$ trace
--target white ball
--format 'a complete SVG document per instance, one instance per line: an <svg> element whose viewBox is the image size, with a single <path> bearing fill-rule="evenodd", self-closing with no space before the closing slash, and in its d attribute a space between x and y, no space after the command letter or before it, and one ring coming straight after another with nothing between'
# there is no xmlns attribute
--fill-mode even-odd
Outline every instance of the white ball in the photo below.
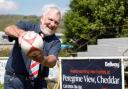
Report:
<svg viewBox="0 0 128 89"><path fill-rule="evenodd" d="M33 58L35 56L40 55L40 53L43 49L43 40L41 36L33 31L29 31L27 32L20 37L20 43L22 52L24 52L28 57Z"/></svg>

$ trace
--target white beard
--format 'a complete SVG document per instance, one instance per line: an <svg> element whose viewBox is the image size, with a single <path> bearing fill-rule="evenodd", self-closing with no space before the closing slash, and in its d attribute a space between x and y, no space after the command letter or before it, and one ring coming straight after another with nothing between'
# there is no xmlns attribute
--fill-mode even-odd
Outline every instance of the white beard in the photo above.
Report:
<svg viewBox="0 0 128 89"><path fill-rule="evenodd" d="M56 31L54 30L52 30L48 28L41 28L42 33L43 32L45 36L49 36L54 34Z"/></svg>

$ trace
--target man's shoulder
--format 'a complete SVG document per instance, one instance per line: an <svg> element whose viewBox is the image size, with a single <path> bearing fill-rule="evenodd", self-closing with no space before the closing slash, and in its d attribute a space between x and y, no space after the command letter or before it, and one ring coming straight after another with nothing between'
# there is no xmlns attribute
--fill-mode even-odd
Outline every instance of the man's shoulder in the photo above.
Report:
<svg viewBox="0 0 128 89"><path fill-rule="evenodd" d="M29 21L21 20L16 23L18 24L30 24L30 22Z"/></svg>
<svg viewBox="0 0 128 89"><path fill-rule="evenodd" d="M35 30L34 31L39 30L39 24L38 23L34 23L29 21L25 21L21 20L22 21L19 21L16 25L21 28L27 30L25 31L30 31L33 30L31 31ZM38 32L39 31L37 31L37 32Z"/></svg>

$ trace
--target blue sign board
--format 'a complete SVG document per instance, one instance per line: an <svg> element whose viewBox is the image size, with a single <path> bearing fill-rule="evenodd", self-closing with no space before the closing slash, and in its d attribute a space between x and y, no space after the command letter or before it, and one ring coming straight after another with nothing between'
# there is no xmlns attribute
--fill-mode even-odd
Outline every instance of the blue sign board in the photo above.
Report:
<svg viewBox="0 0 128 89"><path fill-rule="evenodd" d="M122 89L122 74L121 59L117 59L119 58L115 59L84 59L76 59L64 60L64 58L61 62L61 75L62 89Z"/></svg>

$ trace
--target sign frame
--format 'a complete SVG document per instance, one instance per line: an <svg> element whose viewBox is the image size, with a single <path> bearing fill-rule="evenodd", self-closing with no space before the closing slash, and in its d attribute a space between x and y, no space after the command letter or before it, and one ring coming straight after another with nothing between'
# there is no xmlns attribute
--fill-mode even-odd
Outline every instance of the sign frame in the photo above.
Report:
<svg viewBox="0 0 128 89"><path fill-rule="evenodd" d="M122 89L125 89L124 74L124 59L128 59L128 57L120 56L116 56L118 57L60 57L60 89L64 89L62 87L62 61L67 60L73 61L74 60L85 60L98 59L102 59L100 60L105 59L120 59L121 61L121 69L122 81L121 79L122 83L121 82L122 86Z"/></svg>

